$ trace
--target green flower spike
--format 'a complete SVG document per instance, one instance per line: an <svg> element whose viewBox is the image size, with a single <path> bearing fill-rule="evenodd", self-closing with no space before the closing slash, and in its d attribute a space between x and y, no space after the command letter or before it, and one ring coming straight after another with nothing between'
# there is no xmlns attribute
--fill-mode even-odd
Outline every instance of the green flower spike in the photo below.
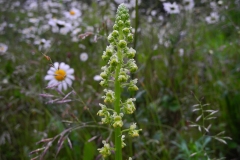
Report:
<svg viewBox="0 0 240 160"><path fill-rule="evenodd" d="M105 88L104 91L106 94L102 97L106 105L100 104L101 110L97 114L102 117L102 123L113 127L114 131L114 140L115 160L122 160L122 149L125 145L124 140L125 136L122 133L122 127L124 127L123 119L125 114L133 114L136 109L134 103L135 99L131 98L127 99L123 104L121 98L121 94L124 87L125 87L130 91L136 91L139 89L136 85L138 79L131 80L129 74L135 72L138 68L134 59L136 52L133 48L128 48L128 43L133 42L133 34L131 33L131 29L129 16L129 12L125 5L121 4L118 8L114 26L113 27L113 31L109 35L107 39L110 44L103 53L102 58L107 64L102 67L102 73L99 75L103 78L99 85L106 87L111 87L115 89L109 89ZM106 142L104 142L104 148L98 149L104 158L110 155L110 148ZM129 136L134 137L139 136L138 132L141 131L134 128L135 122L133 126L128 129ZM112 109L111 106L115 106Z"/></svg>

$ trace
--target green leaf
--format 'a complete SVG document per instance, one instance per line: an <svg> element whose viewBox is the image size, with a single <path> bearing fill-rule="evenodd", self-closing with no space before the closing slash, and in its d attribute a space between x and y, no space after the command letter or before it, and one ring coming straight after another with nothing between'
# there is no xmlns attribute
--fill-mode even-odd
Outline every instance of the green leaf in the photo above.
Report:
<svg viewBox="0 0 240 160"><path fill-rule="evenodd" d="M84 145L83 156L83 160L93 160L94 158L95 153L97 149L95 144L94 141L90 142L86 141ZM85 133L85 137L87 140L91 138L93 138L87 133Z"/></svg>

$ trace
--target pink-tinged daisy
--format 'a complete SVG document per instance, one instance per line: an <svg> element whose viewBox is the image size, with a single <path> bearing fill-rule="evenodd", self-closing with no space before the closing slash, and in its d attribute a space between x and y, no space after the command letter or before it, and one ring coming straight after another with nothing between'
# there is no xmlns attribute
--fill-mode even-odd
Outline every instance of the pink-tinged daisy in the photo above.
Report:
<svg viewBox="0 0 240 160"><path fill-rule="evenodd" d="M164 10L168 13L171 14L176 14L180 13L180 10L178 5L175 1L174 3L166 2L167 3L163 3Z"/></svg>
<svg viewBox="0 0 240 160"><path fill-rule="evenodd" d="M62 89L67 90L68 85L70 88L72 84L72 82L75 79L73 75L74 71L74 69L70 68L70 66L62 62L61 63L57 62L55 62L53 66L48 70L47 74L44 79L49 81L48 83L48 87L55 86L57 86L60 91L61 91Z"/></svg>

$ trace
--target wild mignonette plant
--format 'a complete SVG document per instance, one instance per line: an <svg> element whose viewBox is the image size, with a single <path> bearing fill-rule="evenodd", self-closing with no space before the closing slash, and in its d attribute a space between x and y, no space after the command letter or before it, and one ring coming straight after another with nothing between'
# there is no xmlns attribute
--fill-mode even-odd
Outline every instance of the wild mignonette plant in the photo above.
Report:
<svg viewBox="0 0 240 160"><path fill-rule="evenodd" d="M130 91L136 91L139 89L136 85L138 79L130 79L130 73L134 73L138 68L134 59L136 52L133 48L129 48L127 44L133 41L133 34L131 33L131 29L129 15L128 10L124 4L120 4L118 8L115 23L113 26L113 30L108 37L109 45L103 53L102 58L106 63L106 65L102 67L102 72L100 75L102 78L100 85L104 87L105 96L101 97L104 99L104 104L99 104L101 108L96 115L102 116L101 122L104 124L108 124L114 128L114 136L115 138L114 147L111 147L107 141L103 141L104 146L102 148L98 149L101 155L105 158L110 155L112 151L114 151L116 160L122 160L122 149L126 144L124 143L125 135L126 131L130 137L135 137L139 136L139 131L142 129L136 129L136 123L132 123L128 129L122 129L123 125L123 119L125 114L133 114L136 109L134 104L135 98L129 98L126 100L121 99L121 94L124 88L126 88ZM110 88L114 88L113 90Z"/></svg>

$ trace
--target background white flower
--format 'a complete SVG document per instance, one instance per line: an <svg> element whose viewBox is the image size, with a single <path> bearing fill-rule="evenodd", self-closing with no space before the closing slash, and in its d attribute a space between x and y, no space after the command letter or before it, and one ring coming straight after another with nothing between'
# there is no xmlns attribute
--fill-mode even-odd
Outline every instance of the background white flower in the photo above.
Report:
<svg viewBox="0 0 240 160"><path fill-rule="evenodd" d="M6 44L0 43L0 53L5 53L7 51L8 47Z"/></svg>
<svg viewBox="0 0 240 160"><path fill-rule="evenodd" d="M81 53L80 56L80 60L84 62L87 61L88 57L88 54L84 52L85 53Z"/></svg>
<svg viewBox="0 0 240 160"><path fill-rule="evenodd" d="M72 85L72 81L75 79L73 75L72 74L74 73L74 69L70 68L70 66L62 62L61 63L57 62L55 62L53 66L53 67L50 68L47 73L49 75L46 75L44 79L47 80L49 80L48 85L48 86L52 86L57 85L59 90L61 91L62 89L67 90L67 87Z"/></svg>
<svg viewBox="0 0 240 160"><path fill-rule="evenodd" d="M206 17L205 19L207 23L212 24L218 22L219 18L219 15L215 12L213 12L209 15L211 16Z"/></svg>
<svg viewBox="0 0 240 160"><path fill-rule="evenodd" d="M72 8L70 11L66 12L64 12L65 17L68 19L74 20L80 17L82 13L81 12L81 11L75 8Z"/></svg>
<svg viewBox="0 0 240 160"><path fill-rule="evenodd" d="M70 23L65 22L65 21L54 19L50 19L48 22L49 25L52 26L52 32L54 33L58 33L58 32L64 35L65 35L72 30L72 24Z"/></svg>
<svg viewBox="0 0 240 160"><path fill-rule="evenodd" d="M96 81L98 81L102 80L102 77L99 75L95 75L93 79Z"/></svg>
<svg viewBox="0 0 240 160"><path fill-rule="evenodd" d="M38 49L40 50L44 49L48 49L51 45L51 41L50 40L42 39L41 40L37 40L33 43L36 45L38 45Z"/></svg>
<svg viewBox="0 0 240 160"><path fill-rule="evenodd" d="M183 6L185 10L189 10L189 11L193 9L194 5L194 0L183 0Z"/></svg>
<svg viewBox="0 0 240 160"><path fill-rule="evenodd" d="M180 13L179 7L177 3L175 1L174 3L166 2L167 3L163 3L164 10L168 13L171 14L176 14Z"/></svg>

